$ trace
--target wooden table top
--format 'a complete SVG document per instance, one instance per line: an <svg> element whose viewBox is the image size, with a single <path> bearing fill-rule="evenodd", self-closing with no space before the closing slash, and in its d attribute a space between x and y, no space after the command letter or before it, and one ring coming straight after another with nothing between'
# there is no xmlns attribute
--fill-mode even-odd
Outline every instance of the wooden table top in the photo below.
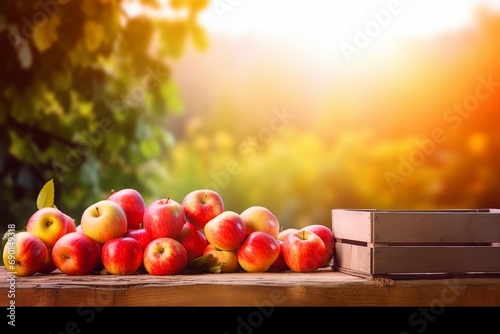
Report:
<svg viewBox="0 0 500 334"><path fill-rule="evenodd" d="M15 277L15 283L11 285L7 279L11 276L4 267L0 267L0 306L9 306L9 290L15 289L15 306L170 306L174 305L197 306L249 306L262 305L285 306L427 306L431 305L454 306L500 306L500 277L484 277L433 279L394 280L386 279L368 279L334 271L329 267L310 273L296 273L291 271L280 273L252 273L240 272L236 273L159 276L144 274L118 276L114 275L101 275L69 276L56 271L52 273L27 277Z"/></svg>

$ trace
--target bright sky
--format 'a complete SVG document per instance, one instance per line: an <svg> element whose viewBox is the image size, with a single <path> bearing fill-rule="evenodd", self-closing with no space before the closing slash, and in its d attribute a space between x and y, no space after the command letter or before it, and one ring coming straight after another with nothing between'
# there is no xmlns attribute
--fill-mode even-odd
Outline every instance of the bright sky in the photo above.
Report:
<svg viewBox="0 0 500 334"><path fill-rule="evenodd" d="M356 27L363 29L374 18L372 12L379 12L393 6L390 23L384 28L384 34L390 36L429 35L452 29L457 29L473 23L475 7L479 4L483 3L500 11L500 0L494 0L375 0L212 0L208 9L204 10L200 17L202 25L214 33L219 33L237 35L247 34L263 36L275 34L307 39L326 38L341 40L352 38Z"/></svg>

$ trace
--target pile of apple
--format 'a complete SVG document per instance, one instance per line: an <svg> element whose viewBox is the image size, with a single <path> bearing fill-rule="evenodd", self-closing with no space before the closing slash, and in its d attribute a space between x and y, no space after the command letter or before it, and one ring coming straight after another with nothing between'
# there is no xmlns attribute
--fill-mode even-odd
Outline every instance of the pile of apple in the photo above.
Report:
<svg viewBox="0 0 500 334"><path fill-rule="evenodd" d="M89 206L82 214L79 225L69 216L54 206L39 208L29 219L24 230L9 236L3 251L3 259L7 270L19 276L51 273L57 269L66 275L83 275L95 273L122 275L141 273L148 273L152 275L170 275L200 273L259 272L282 272L290 270L297 272L311 272L330 265L334 250L334 238L332 230L323 225L311 225L300 229L290 228L280 231L280 224L274 213L264 206L252 206L240 213L226 210L221 196L213 190L199 189L189 193L179 202L171 198L161 198L147 205L138 190L128 188L112 192L110 196Z"/></svg>

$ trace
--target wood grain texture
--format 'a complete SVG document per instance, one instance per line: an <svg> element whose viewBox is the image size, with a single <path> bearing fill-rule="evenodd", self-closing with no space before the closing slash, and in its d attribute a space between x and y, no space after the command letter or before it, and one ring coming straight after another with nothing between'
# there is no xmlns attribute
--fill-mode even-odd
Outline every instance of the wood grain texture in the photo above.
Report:
<svg viewBox="0 0 500 334"><path fill-rule="evenodd" d="M459 306L500 306L500 278L477 278L409 280L367 279L334 271L330 268L324 268L312 273L237 273L165 276L157 277L146 274L121 276L107 275L90 275L74 277L55 272L50 274L27 277L17 277L15 283L15 306L205 306L411 306L428 306L437 304ZM0 267L0 306L7 306L12 298L8 298L9 286L7 280L10 275L4 267Z"/></svg>
<svg viewBox="0 0 500 334"><path fill-rule="evenodd" d="M484 246L416 246L412 247L404 246L375 246L373 253L373 274L394 273L474 273L496 273L500 274L500 247Z"/></svg>
<svg viewBox="0 0 500 334"><path fill-rule="evenodd" d="M488 212L431 212L384 212L376 213L373 223L373 231L374 241L378 243L392 243L396 242L417 243L487 243L500 242L500 214Z"/></svg>

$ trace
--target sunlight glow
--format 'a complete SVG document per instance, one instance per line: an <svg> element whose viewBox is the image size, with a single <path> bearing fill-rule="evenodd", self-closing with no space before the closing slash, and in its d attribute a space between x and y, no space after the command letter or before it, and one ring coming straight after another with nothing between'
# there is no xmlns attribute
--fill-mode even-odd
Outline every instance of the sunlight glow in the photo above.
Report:
<svg viewBox="0 0 500 334"><path fill-rule="evenodd" d="M173 10L169 5L169 0L157 0L160 6L160 10L158 10L145 6L141 4L140 0L127 0L122 4L123 8L127 14L131 17L142 15L153 17L173 18L177 18L182 19L186 17L188 13L188 9Z"/></svg>
<svg viewBox="0 0 500 334"><path fill-rule="evenodd" d="M352 39L355 32L356 27L362 28L370 21L374 19L371 12L380 12L392 7L398 8L397 14L393 15L383 32L386 37L417 36L428 36L448 30L459 29L472 24L474 20L474 10L476 6L482 3L496 10L500 9L500 1L457 0L453 1L409 0L354 0L350 1L336 0L275 0L271 1L261 0L246 1L242 0L215 0L210 3L209 8L200 14L200 20L203 26L213 33L236 35L254 35L274 37L278 35L289 39L316 41L327 39L339 41Z"/></svg>

